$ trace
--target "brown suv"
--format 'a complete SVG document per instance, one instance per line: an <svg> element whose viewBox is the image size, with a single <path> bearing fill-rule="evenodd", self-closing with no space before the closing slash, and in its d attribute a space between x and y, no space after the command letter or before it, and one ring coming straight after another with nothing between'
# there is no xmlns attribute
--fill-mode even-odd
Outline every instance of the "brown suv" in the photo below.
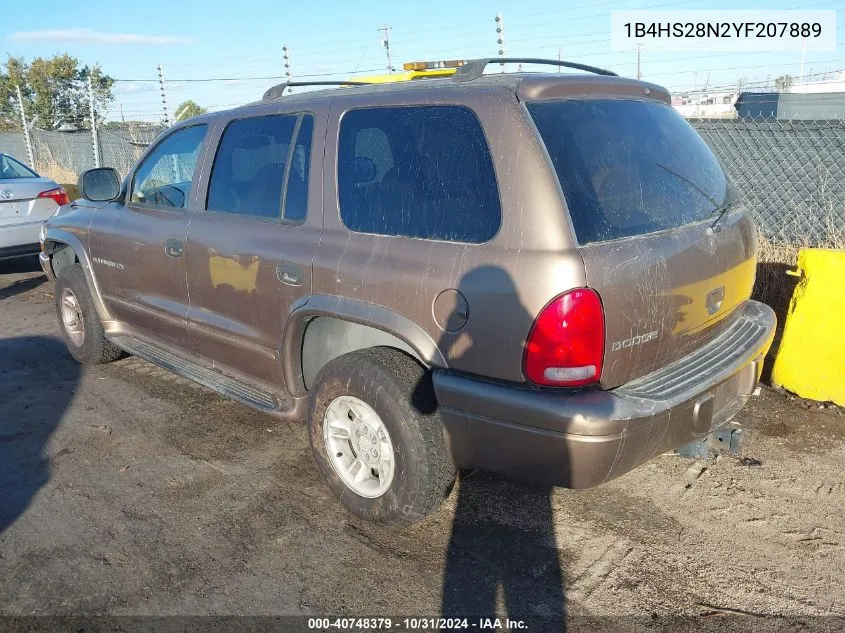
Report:
<svg viewBox="0 0 845 633"><path fill-rule="evenodd" d="M166 130L120 184L114 169L90 170L79 179L84 199L64 207L46 225L41 258L45 271L56 278L56 308L68 348L81 363L102 363L128 351L277 417L308 421L317 467L342 504L361 517L390 524L409 523L436 508L454 481L456 467L482 468L562 486L589 487L623 474L657 454L684 445L727 423L753 392L776 324L772 310L749 299L755 276L755 229L713 155L693 129L671 108L665 88L577 65L593 74L481 74L488 59L466 63L452 77L386 85L356 85L284 96L272 88L261 102L191 119Z"/></svg>

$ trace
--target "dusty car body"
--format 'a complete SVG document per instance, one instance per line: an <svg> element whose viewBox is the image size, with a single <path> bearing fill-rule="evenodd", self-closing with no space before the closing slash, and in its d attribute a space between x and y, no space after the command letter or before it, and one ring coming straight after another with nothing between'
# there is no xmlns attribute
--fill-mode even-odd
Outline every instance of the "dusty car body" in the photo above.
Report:
<svg viewBox="0 0 845 633"><path fill-rule="evenodd" d="M728 423L755 389L776 323L771 309L750 299L756 264L755 228L706 145L669 105L669 94L659 86L610 75L520 73L478 76L471 64L449 78L393 85L355 86L278 97L185 121L164 133L123 181L64 208L48 222L41 260L45 271L57 277L57 312L71 352L84 362L104 362L127 350L283 419L309 419L317 466L347 509L372 520L406 524L438 506L458 468L481 468L569 487L589 487L625 473L653 456L699 438ZM95 173L79 189L96 189L110 174ZM84 335L76 346L68 329Z"/></svg>

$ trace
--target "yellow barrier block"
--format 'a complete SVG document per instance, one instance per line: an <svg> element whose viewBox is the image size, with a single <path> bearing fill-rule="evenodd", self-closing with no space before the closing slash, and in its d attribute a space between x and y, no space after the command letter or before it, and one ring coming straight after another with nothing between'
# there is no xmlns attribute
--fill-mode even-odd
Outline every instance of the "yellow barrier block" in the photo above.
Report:
<svg viewBox="0 0 845 633"><path fill-rule="evenodd" d="M820 401L831 401L845 407L845 337L842 332L845 325L845 251L826 249L801 249L798 258L798 273L802 277L793 293L782 339L772 371L772 382L802 397Z"/></svg>

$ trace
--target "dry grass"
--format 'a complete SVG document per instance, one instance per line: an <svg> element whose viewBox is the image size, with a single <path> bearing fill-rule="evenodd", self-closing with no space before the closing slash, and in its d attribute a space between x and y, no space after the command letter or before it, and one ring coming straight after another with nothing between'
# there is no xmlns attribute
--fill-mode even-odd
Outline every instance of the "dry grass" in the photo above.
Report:
<svg viewBox="0 0 845 633"><path fill-rule="evenodd" d="M49 160L38 162L35 167L36 171L43 176L51 179L61 184L70 183L75 183L78 177L75 171L67 167L60 164L54 160Z"/></svg>
<svg viewBox="0 0 845 633"><path fill-rule="evenodd" d="M73 170L61 164L52 157L48 157L37 162L34 169L42 176L53 180L59 184L65 189L72 200L79 197L76 185L78 177L78 174Z"/></svg>

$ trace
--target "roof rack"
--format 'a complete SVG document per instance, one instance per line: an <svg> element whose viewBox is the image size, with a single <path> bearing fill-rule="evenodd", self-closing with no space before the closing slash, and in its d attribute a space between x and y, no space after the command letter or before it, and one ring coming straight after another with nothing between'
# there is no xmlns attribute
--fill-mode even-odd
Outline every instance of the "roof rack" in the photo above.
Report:
<svg viewBox="0 0 845 633"><path fill-rule="evenodd" d="M285 90L290 87L325 86L371 85L372 82L348 80L349 81L290 81L278 84L268 89L262 97L262 101L267 101L275 99L282 96Z"/></svg>
<svg viewBox="0 0 845 633"><path fill-rule="evenodd" d="M452 75L453 81L460 82L472 81L480 77L489 63L509 63L538 64L577 69L605 76L618 76L617 73L596 67L573 62L562 61L554 59L497 57L469 60Z"/></svg>

